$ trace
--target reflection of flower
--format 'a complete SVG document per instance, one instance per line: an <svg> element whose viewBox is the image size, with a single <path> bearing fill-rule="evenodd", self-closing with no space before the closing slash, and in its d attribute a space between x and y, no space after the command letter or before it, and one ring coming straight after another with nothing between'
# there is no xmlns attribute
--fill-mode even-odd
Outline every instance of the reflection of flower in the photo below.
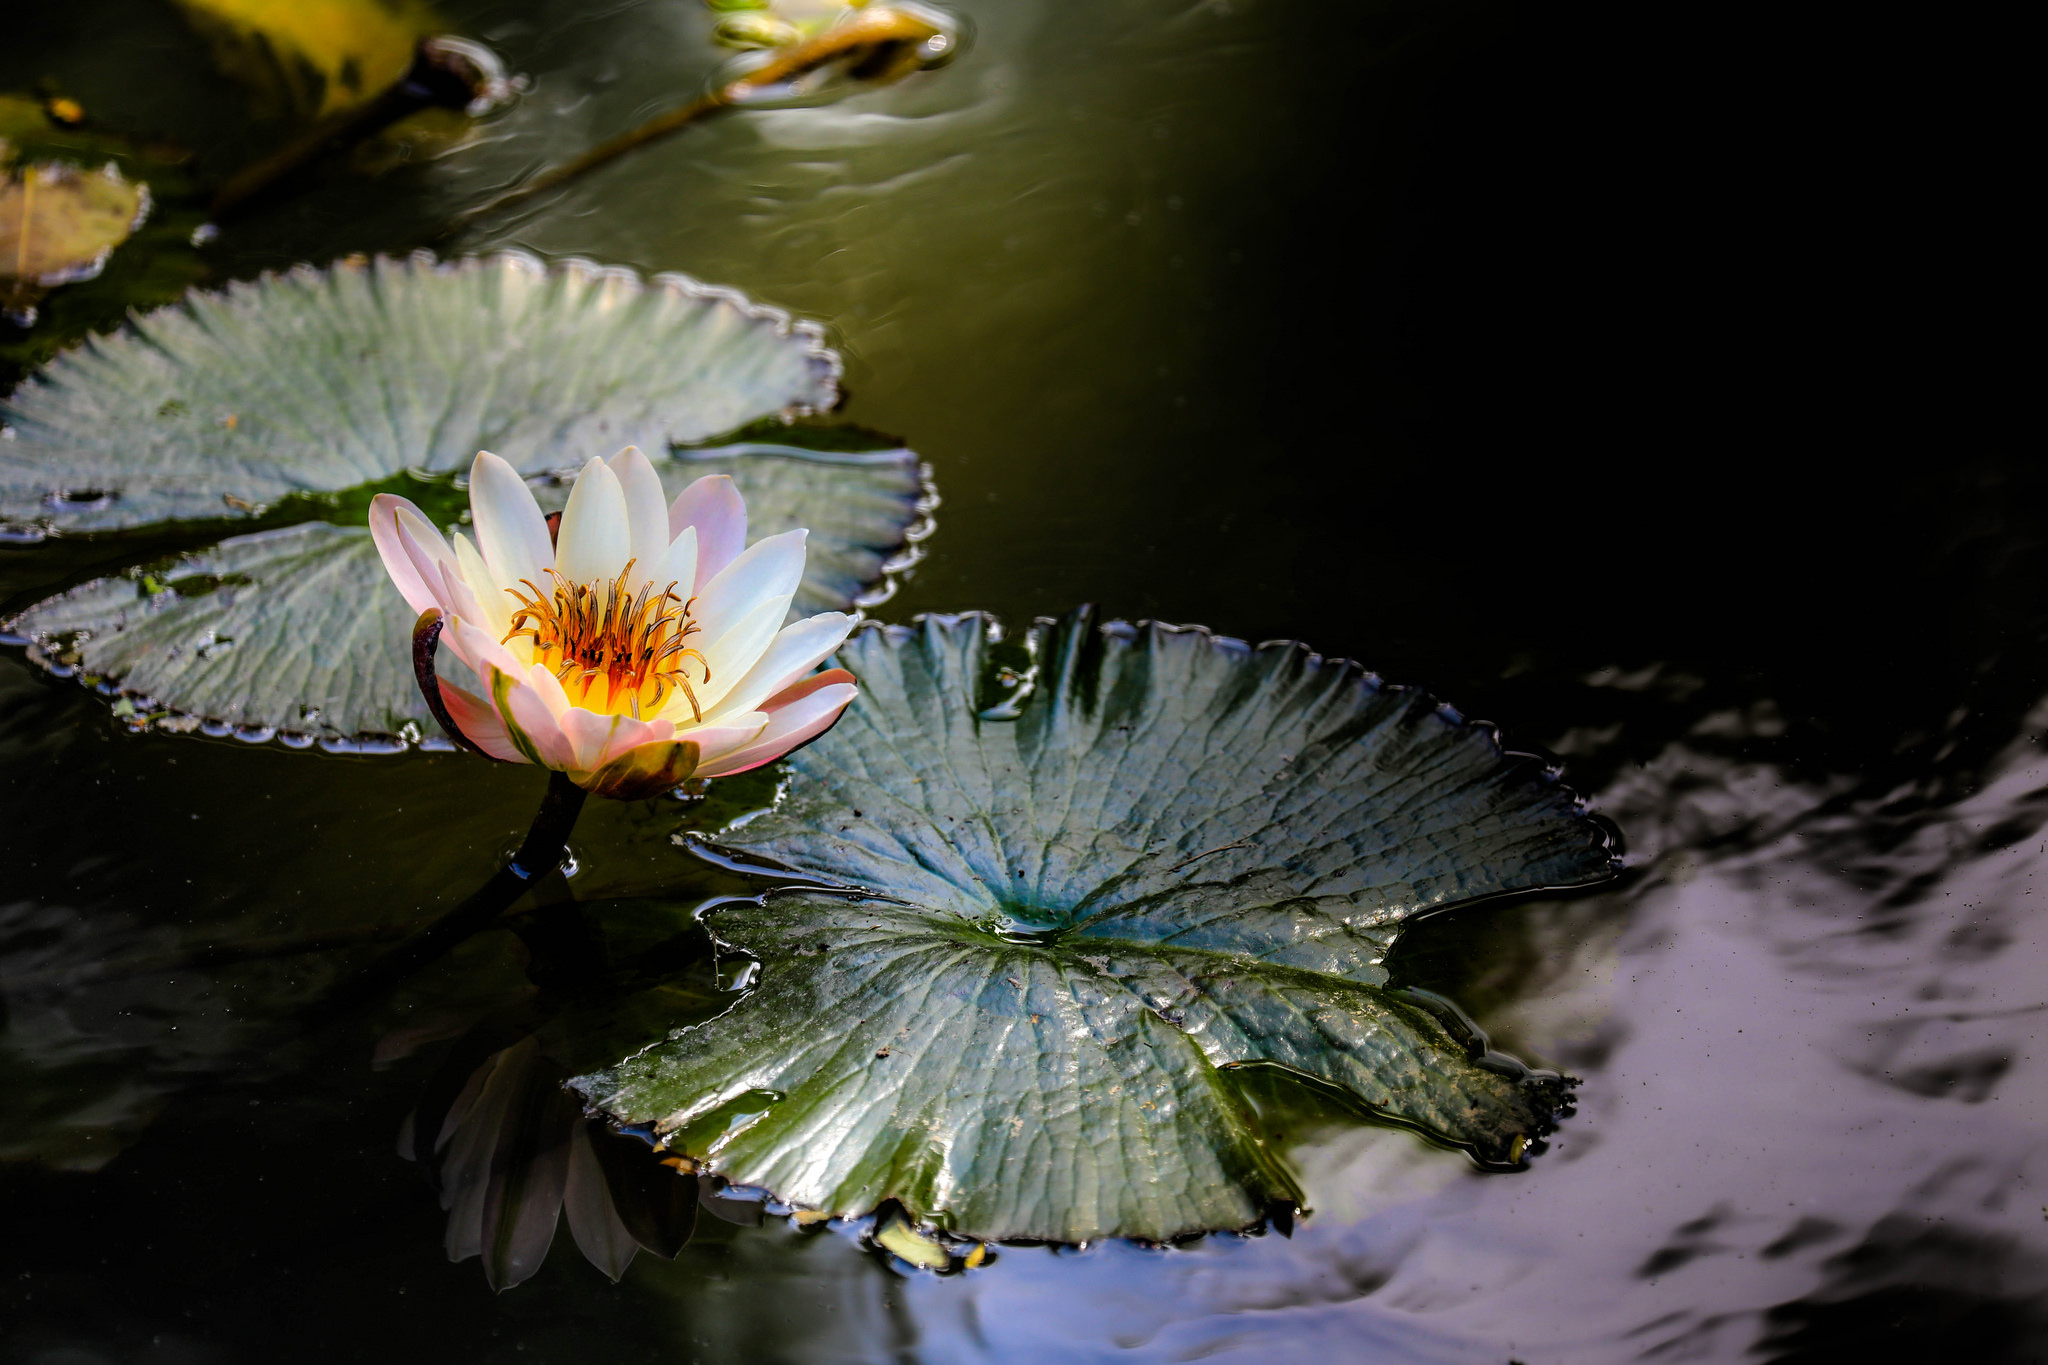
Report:
<svg viewBox="0 0 2048 1365"><path fill-rule="evenodd" d="M640 1249L672 1259L692 1235L700 1199L700 1180L638 1139L611 1132L602 1122L586 1118L560 1085L561 1072L530 1037L485 1057L453 1095L432 1087L400 1132L399 1155L423 1163L449 1215L444 1243L451 1261L481 1255L488 1283L500 1291L530 1278L544 1262L564 1214L575 1243L589 1261L617 1281Z"/></svg>
<svg viewBox="0 0 2048 1365"><path fill-rule="evenodd" d="M709 476L692 483L669 506L653 464L631 446L608 460L592 459L575 479L555 542L530 490L511 464L485 451L472 466L470 493L477 544L456 532L452 548L412 503L387 493L373 500L369 522L385 567L426 627L435 611L447 622L443 638L485 685L485 698L441 682L438 697L460 734L493 758L559 769L585 789L624 800L654 794L690 777L732 774L769 762L827 729L856 694L851 673L811 671L845 640L853 621L843 613L825 613L783 626L805 566L805 530L784 531L747 547L745 503L727 476Z"/></svg>

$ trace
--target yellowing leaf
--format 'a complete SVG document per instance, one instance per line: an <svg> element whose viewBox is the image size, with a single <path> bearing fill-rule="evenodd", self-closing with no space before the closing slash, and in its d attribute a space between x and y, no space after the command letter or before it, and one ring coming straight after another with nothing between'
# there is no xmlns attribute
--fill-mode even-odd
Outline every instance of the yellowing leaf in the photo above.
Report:
<svg viewBox="0 0 2048 1365"><path fill-rule="evenodd" d="M949 1253L941 1242L915 1228L899 1216L892 1213L884 1217L874 1234L875 1241L881 1246L910 1264L924 1269L943 1270L949 1265Z"/></svg>
<svg viewBox="0 0 2048 1365"><path fill-rule="evenodd" d="M177 0L189 19L215 43L217 60L231 74L252 85L273 101L307 113L324 114L362 102L394 83L408 69L416 41L441 27L430 8L419 0Z"/></svg>
<svg viewBox="0 0 2048 1365"><path fill-rule="evenodd" d="M112 164L95 173L59 163L30 165L0 185L0 281L11 285L49 287L91 277L99 272L112 249L128 237L147 211L147 189L124 178Z"/></svg>

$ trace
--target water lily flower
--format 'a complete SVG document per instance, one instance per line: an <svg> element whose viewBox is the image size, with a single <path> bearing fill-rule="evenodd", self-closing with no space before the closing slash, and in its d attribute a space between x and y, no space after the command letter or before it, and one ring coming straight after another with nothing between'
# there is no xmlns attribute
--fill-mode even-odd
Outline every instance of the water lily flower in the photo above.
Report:
<svg viewBox="0 0 2048 1365"><path fill-rule="evenodd" d="M770 762L828 729L858 691L850 672L812 670L843 643L854 621L835 611L783 625L804 570L806 530L791 530L747 545L745 503L729 477L700 477L669 503L654 465L635 447L606 459L594 458L578 473L556 531L513 465L486 451L476 456L469 483L475 543L458 531L450 544L412 502L387 493L374 498L368 519L385 568L419 617L414 658L428 702L454 736L493 758L557 769L587 791L627 800L656 794L688 778L730 775ZM436 641L445 641L485 687L483 697L437 678L432 663Z"/></svg>

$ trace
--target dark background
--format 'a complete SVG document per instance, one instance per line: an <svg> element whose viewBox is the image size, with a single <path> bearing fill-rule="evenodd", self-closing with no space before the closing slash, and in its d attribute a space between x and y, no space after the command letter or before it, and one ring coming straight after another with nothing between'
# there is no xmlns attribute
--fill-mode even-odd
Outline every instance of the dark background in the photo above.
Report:
<svg viewBox="0 0 2048 1365"><path fill-rule="evenodd" d="M992 8L968 57L900 98L974 108L976 72L1007 59L1027 73L1020 102L933 136L963 164L956 187L884 196L887 164L834 201L805 168L828 153L759 143L734 122L649 153L641 168L470 240L697 273L829 321L850 356L848 418L906 436L932 463L945 501L927 559L878 615L989 607L1013 621L1095 599L1107 613L1199 622L1252 638L1300 637L1504 723L1511 743L1566 752L1577 785L1596 792L1719 710L1782 716L1724 743L1732 754L1878 794L1906 782L1929 808L1970 788L2043 690L2043 478L2001 411L2020 381L2010 260L2021 172L1989 169L2014 88L1978 59L1997 39L1917 31L1885 17L1466 3L1241 10L1205 39L1182 13L1046 7L1019 39ZM154 1122L99 1174L0 1167L0 1358L44 1365L277 1359L905 1359L919 1336L901 1281L841 1247L716 1226L662 1280L644 1262L615 1290L559 1243L540 1278L499 1299L439 1251L441 1212L389 1143L421 1080L420 1064L372 1074L355 1039L253 1087L211 1087L204 1060L163 1063L166 1030L278 1008L292 981L224 977L196 995L80 1003L80 1028L134 1039L84 1070L14 1076L17 1116L140 1071L164 1092ZM457 895L486 872L539 790L445 757L356 762L123 732L94 697L0 654L0 836L13 869L1 900L60 909L112 957L256 924L348 922ZM590 97L559 120L517 124L466 162L325 187L252 223L210 260L213 280L351 250L400 250L494 179L628 125L689 83L652 69L675 25L644 4L601 14L540 0L455 14L553 92L570 84ZM52 76L110 121L177 135L215 176L282 134L247 111L167 5L15 5L0 87ZM1778 1359L1846 1360L1882 1318L1895 1350L1943 1344L1989 1361L2037 1336L2036 1311L1928 1272L2006 1255L1967 1241L1903 1253L1875 1305L1789 1304L1772 1320ZM598 812L578 836L604 890L621 895L656 876L637 816ZM1475 1011L1494 947L1434 925L1412 954ZM33 594L69 572L66 547L0 548L0 589ZM1653 665L1669 687L1587 686Z"/></svg>

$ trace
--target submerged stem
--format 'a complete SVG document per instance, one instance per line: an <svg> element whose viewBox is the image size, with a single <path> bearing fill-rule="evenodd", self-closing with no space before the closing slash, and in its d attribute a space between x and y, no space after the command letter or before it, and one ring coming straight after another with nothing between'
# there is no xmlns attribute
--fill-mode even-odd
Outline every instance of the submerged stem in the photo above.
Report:
<svg viewBox="0 0 2048 1365"><path fill-rule="evenodd" d="M567 841L588 795L562 772L555 771L525 840L504 867L454 909L415 932L315 1003L302 1019L309 1032L378 997L497 920L500 915L563 862Z"/></svg>

